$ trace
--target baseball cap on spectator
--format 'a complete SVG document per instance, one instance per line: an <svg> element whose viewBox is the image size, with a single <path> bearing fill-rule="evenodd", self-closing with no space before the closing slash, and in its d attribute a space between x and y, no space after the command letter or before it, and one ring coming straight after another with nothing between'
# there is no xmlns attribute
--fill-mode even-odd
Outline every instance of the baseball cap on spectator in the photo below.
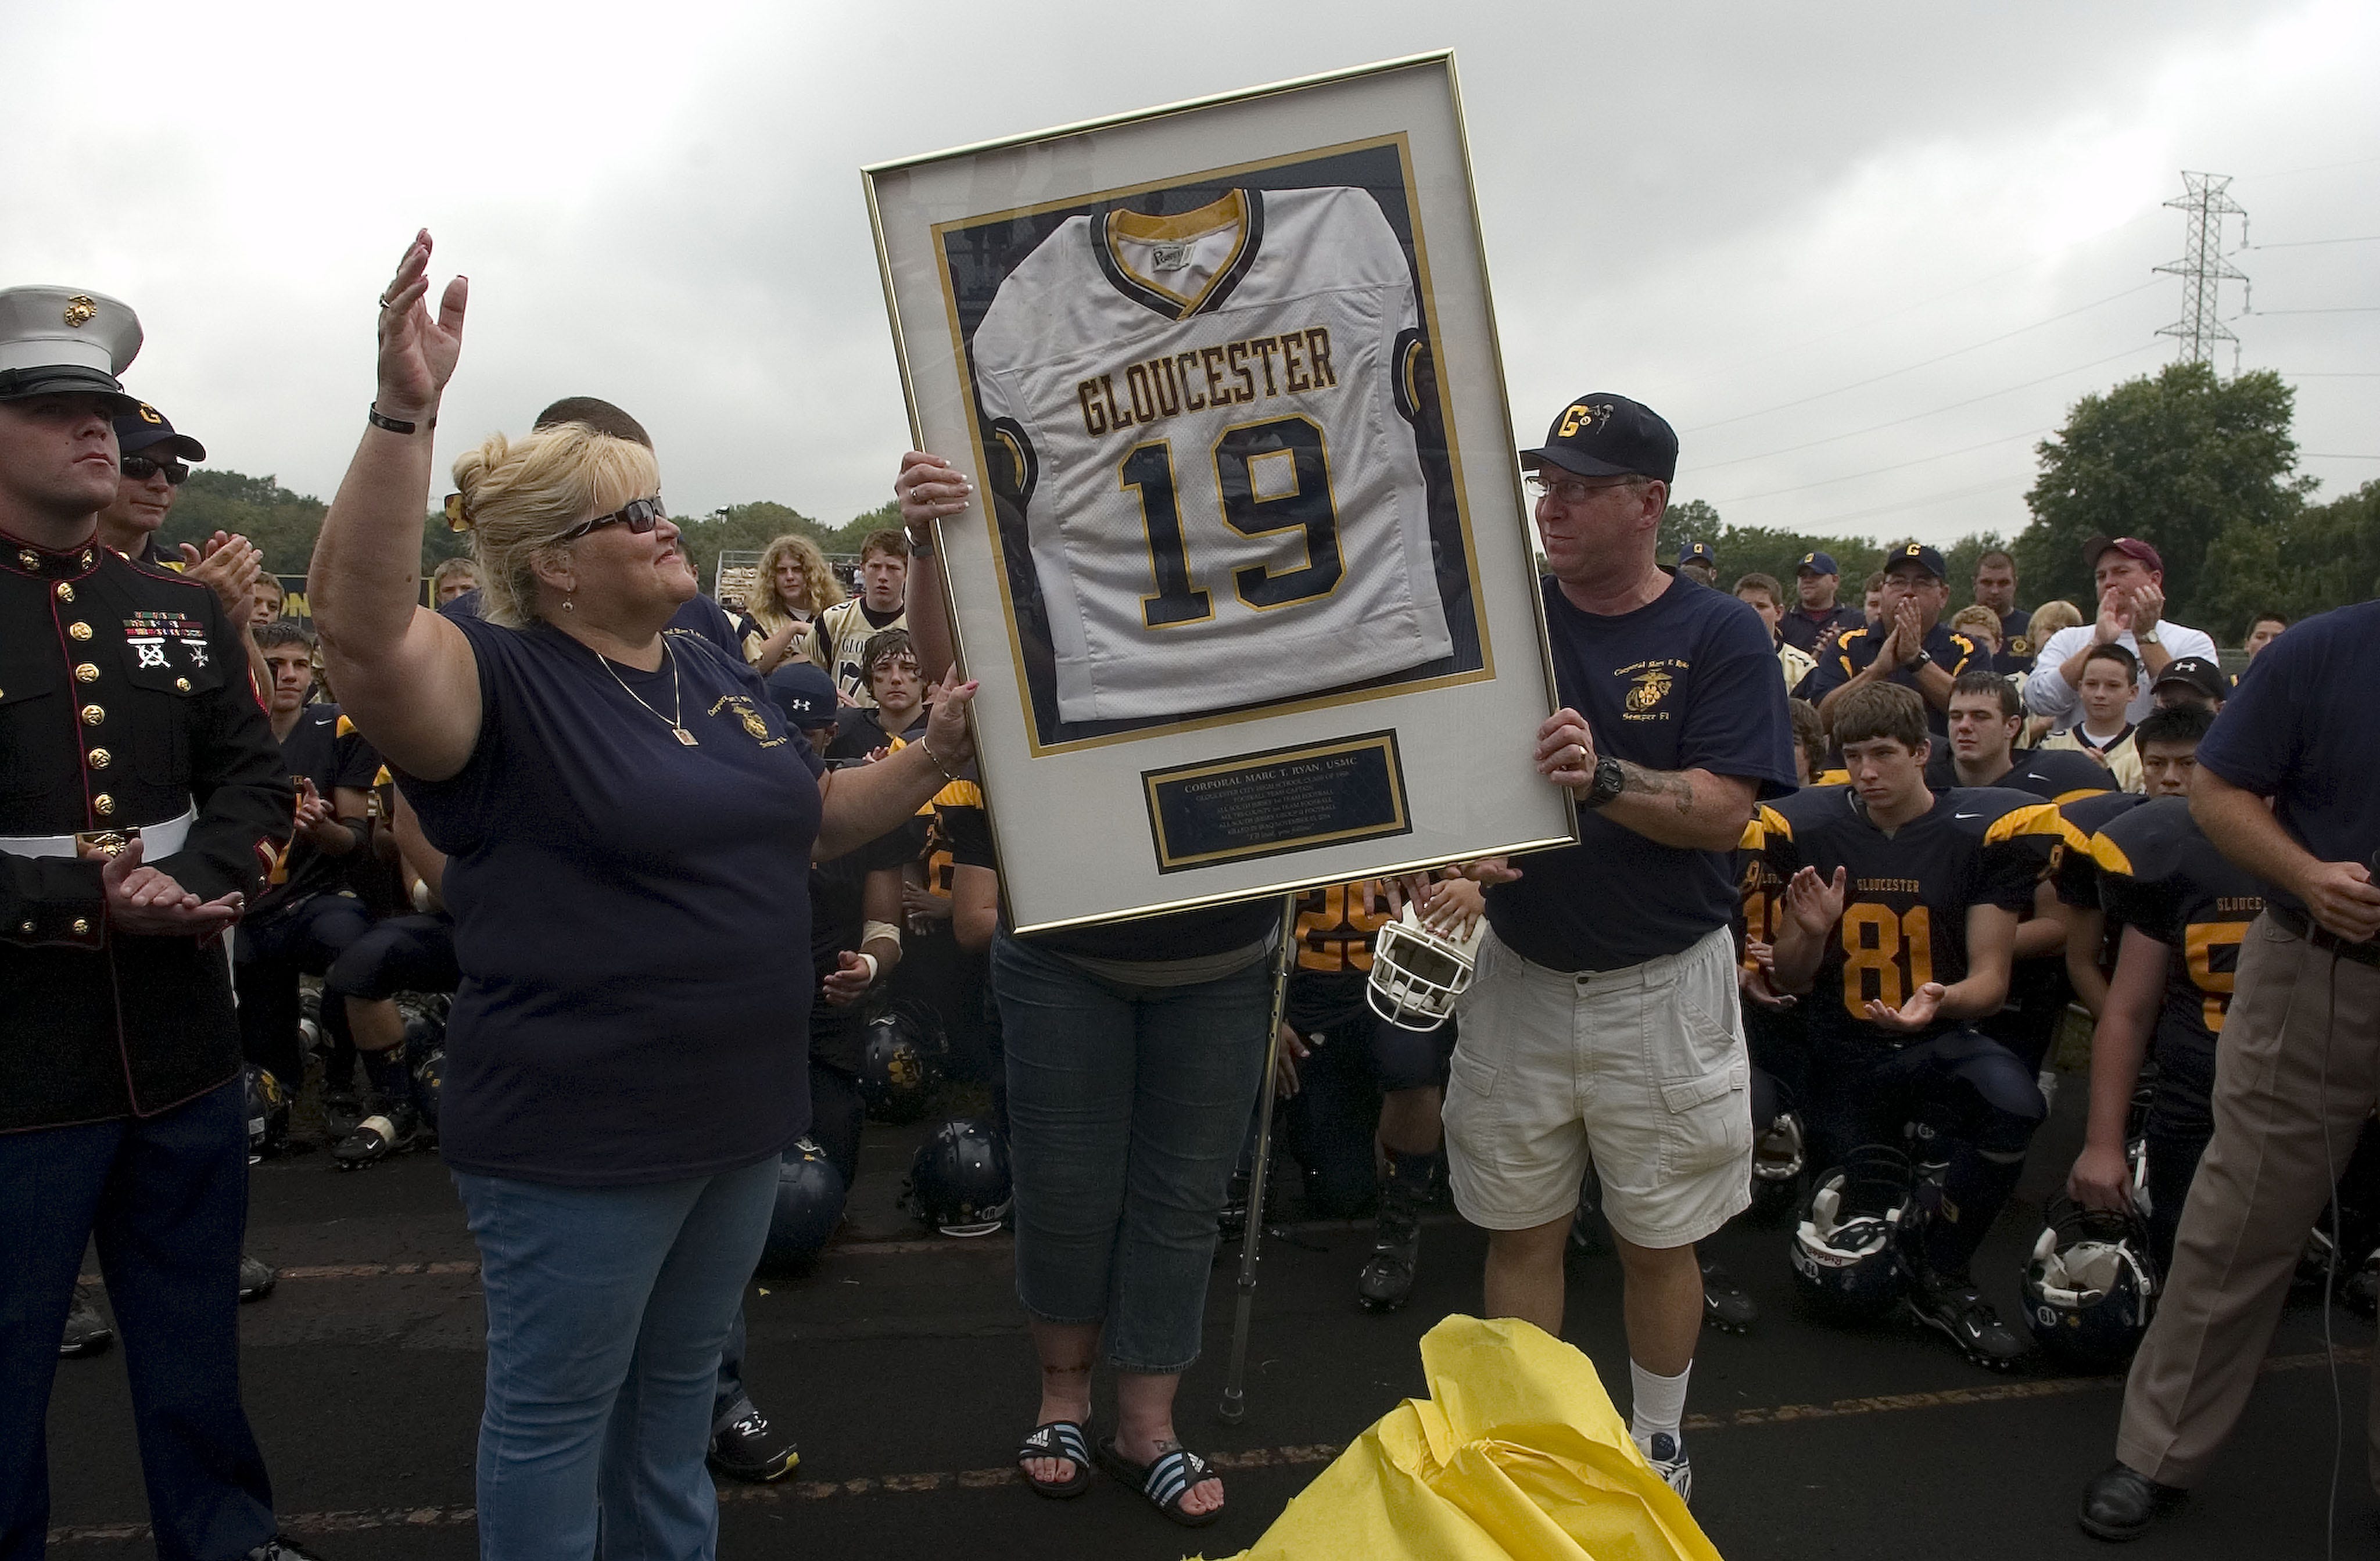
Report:
<svg viewBox="0 0 2380 1561"><path fill-rule="evenodd" d="M1917 562L1937 580L1948 580L1947 568L1942 556L1937 551L1923 543L1912 541L1895 549L1885 557L1884 569L1888 574L1895 567L1908 562Z"/></svg>
<svg viewBox="0 0 2380 1561"><path fill-rule="evenodd" d="M2108 551L2117 551L2143 563L2151 570L2161 574L2163 569L2161 557L2156 549L2147 542L2132 538L2114 538L2103 534L2091 536L2083 547L2086 567L2095 571L2102 555Z"/></svg>
<svg viewBox="0 0 2380 1561"><path fill-rule="evenodd" d="M203 446L194 438L176 431L168 419L145 402L139 405L136 411L113 418L121 455L153 453L181 456L188 461L202 462L207 459Z"/></svg>
<svg viewBox="0 0 2380 1561"><path fill-rule="evenodd" d="M1796 575L1806 573L1824 575L1840 575L1840 566L1830 554L1821 551L1813 551L1804 555L1796 566Z"/></svg>
<svg viewBox="0 0 2380 1561"><path fill-rule="evenodd" d="M2174 683L2182 684L2214 700L2222 701L2228 692L2225 679L2216 664L2206 658L2192 656L2173 659L2155 678L2152 689Z"/></svg>
<svg viewBox="0 0 2380 1561"><path fill-rule="evenodd" d="M1706 563L1716 568L1718 561L1715 551L1706 543L1697 541L1685 545L1681 549L1677 562L1681 565L1694 562Z"/></svg>
<svg viewBox="0 0 2380 1561"><path fill-rule="evenodd" d="M1579 476L1634 476L1673 481L1678 451L1678 437L1664 418L1632 399L1609 393L1591 393L1573 401L1553 420L1543 447L1520 452L1521 462L1529 470L1547 464Z"/></svg>
<svg viewBox="0 0 2380 1561"><path fill-rule="evenodd" d="M766 680L767 692L791 724L805 731L835 724L838 702L834 682L825 671L807 662L789 662L774 670Z"/></svg>

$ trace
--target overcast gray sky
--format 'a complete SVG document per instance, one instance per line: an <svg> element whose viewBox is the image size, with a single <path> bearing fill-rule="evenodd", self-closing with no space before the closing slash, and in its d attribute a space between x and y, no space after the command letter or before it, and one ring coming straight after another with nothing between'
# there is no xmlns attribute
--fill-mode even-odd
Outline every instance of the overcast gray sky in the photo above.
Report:
<svg viewBox="0 0 2380 1561"><path fill-rule="evenodd" d="M2182 284L2149 269L2181 254L2180 168L2228 173L2252 218L2242 361L2294 379L2305 468L2335 494L2380 475L2380 243L2320 242L2380 236L2380 7L2335 0L2262 5L2009 0L1971 6L1487 4L931 5L471 5L0 6L0 55L15 64L0 157L0 283L57 282L116 294L140 311L149 341L128 382L208 444L213 462L328 497L351 453L371 388L373 299L417 224L437 236L436 272L474 280L464 361L441 415L440 459L564 393L600 393L628 406L656 433L673 510L773 498L835 525L884 498L906 428L856 168L873 162L1439 47L1456 49L1515 426L1527 437L1576 393L1617 389L1655 405L1682 433L1680 497L1709 499L1732 522L1936 538L2022 526L2034 443L2076 396L2169 360Z"/></svg>

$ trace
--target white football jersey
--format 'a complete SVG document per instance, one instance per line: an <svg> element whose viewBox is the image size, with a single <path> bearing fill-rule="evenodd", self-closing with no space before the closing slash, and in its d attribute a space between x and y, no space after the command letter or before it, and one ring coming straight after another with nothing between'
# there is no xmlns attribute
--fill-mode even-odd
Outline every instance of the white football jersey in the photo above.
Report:
<svg viewBox="0 0 2380 1561"><path fill-rule="evenodd" d="M1421 349L1412 272L1374 198L1357 188L1236 191L1198 211L1163 219L1118 211L1065 221L1004 280L972 342L993 487L1024 509L1032 561L1049 616L1060 718L1067 721L1172 716L1293 697L1412 668L1453 654L1433 563L1423 473L1415 442L1415 372Z"/></svg>

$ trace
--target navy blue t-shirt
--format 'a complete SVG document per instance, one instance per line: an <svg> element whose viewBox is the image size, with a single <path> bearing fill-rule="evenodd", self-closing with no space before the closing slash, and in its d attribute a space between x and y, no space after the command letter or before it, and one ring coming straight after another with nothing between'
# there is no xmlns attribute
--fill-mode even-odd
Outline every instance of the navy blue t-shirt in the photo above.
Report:
<svg viewBox="0 0 2380 1561"><path fill-rule="evenodd" d="M479 740L465 768L446 781L399 780L431 842L449 855L443 887L464 977L451 1014L440 1127L444 1158L464 1171L569 1185L618 1185L686 1179L733 1169L778 1154L809 1127L806 1040L811 992L808 863L820 821L820 763L741 659L692 635L663 635L670 653L652 673L613 663L547 624L513 631L466 613L450 615L476 653L483 708ZM683 721L698 744L684 746L662 718L682 696Z"/></svg>
<svg viewBox="0 0 2380 1561"><path fill-rule="evenodd" d="M2380 845L2380 731L2374 720L2374 689L2380 686L2380 601L2335 610L2298 623L2259 653L2198 749L2197 762L2237 787L2273 799L2275 817L2319 861L2373 865ZM2303 913L2301 901L2274 885L2265 898Z"/></svg>
<svg viewBox="0 0 2380 1561"><path fill-rule="evenodd" d="M666 628L672 634L698 638L716 645L740 659L743 656L741 635L727 611L716 599L698 592L677 610ZM462 593L438 609L443 614L455 618L481 616L481 592L477 587Z"/></svg>
<svg viewBox="0 0 2380 1561"><path fill-rule="evenodd" d="M1764 800L1796 790L1790 716L1769 633L1756 612L1739 599L1679 576L1657 600L1628 613L1604 617L1572 607L1551 577L1542 582L1559 698L1585 717L1599 753L1662 772L1701 768L1716 775L1754 780ZM1682 951L1713 930L1729 926L1739 902L1732 853L1687 850L1658 843L1600 814L1580 808L1580 844L1521 858L1522 879L1487 890L1488 915L1499 939L1536 964L1563 971L1611 971Z"/></svg>

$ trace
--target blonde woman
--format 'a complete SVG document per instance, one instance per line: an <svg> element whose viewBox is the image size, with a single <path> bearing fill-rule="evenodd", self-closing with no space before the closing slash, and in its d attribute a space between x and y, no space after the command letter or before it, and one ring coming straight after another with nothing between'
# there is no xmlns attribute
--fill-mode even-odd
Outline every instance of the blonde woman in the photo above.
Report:
<svg viewBox="0 0 2380 1561"><path fill-rule="evenodd" d="M828 774L747 665L727 649L663 630L697 585L662 502L652 451L577 421L485 442L455 461L456 508L473 533L485 616L445 615L419 605L416 584L439 397L459 355L468 284L451 281L433 317L426 304L431 242L426 230L409 247L379 312L378 393L360 445L324 522L312 563L316 622L348 715L388 760L429 843L448 856L443 884L462 976L448 1031L441 1143L479 1248L487 1315L486 1402L478 1453L477 1527L487 1561L590 1561L601 1534L612 1553L707 1561L716 1554L717 1500L704 1464L720 1354L767 1231L781 1156L810 1122L805 1042L813 985L809 964L783 955L810 946L806 870L903 824L967 760L968 684L944 692L921 740L868 768Z"/></svg>
<svg viewBox="0 0 2380 1561"><path fill-rule="evenodd" d="M744 652L754 670L764 677L788 659L808 659L811 621L828 607L843 600L844 594L817 545L798 535L787 534L775 538L765 550L758 566L758 584L754 598L744 606L759 632L745 635Z"/></svg>

